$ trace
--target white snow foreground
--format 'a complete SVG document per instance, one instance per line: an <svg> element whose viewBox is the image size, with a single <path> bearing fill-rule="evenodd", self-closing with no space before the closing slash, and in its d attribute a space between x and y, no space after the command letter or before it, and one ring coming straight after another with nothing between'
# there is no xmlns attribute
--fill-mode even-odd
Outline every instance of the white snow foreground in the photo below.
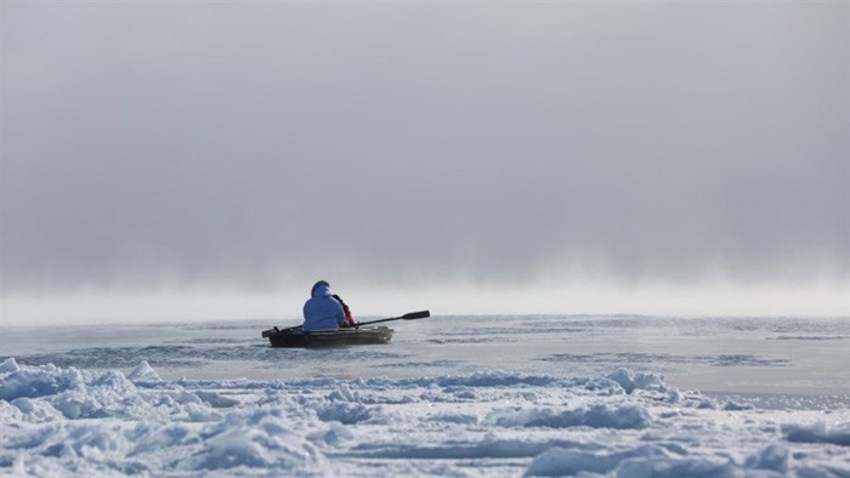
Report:
<svg viewBox="0 0 850 478"><path fill-rule="evenodd" d="M850 413L846 410L760 410L738 404L718 403L695 392L682 392L664 382L660 375L618 370L607 376L571 379L492 372L411 379L355 379L314 378L283 381L165 381L144 361L127 377L117 370L98 372L53 366L23 366L10 359L0 364L0 476L393 476L426 475L455 476L614 476L621 477L850 476Z"/></svg>

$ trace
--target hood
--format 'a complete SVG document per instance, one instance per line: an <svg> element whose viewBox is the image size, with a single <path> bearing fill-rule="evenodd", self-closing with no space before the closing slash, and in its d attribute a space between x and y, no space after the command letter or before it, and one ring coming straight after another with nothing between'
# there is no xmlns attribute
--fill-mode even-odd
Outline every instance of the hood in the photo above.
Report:
<svg viewBox="0 0 850 478"><path fill-rule="evenodd" d="M322 297L331 295L330 288L328 283L324 281L320 281L313 286L311 293L311 297Z"/></svg>

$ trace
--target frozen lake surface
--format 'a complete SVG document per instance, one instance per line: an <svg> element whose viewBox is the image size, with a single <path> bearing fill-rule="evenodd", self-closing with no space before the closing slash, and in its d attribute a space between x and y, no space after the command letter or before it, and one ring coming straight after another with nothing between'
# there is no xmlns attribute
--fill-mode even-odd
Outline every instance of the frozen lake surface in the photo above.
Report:
<svg viewBox="0 0 850 478"><path fill-rule="evenodd" d="M756 318L713 318L693 319L617 316L436 316L425 320L391 322L396 334L391 344L319 350L271 349L259 332L274 325L296 325L267 320L171 325L80 326L0 329L0 475L41 476L119 475L184 476L262 476L271 475L362 476L423 475L460 476L850 476L850 319Z"/></svg>

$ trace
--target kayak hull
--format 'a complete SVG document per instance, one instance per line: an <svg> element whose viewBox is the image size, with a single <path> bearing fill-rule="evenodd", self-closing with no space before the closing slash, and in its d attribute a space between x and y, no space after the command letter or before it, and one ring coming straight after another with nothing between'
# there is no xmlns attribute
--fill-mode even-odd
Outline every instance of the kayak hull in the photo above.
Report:
<svg viewBox="0 0 850 478"><path fill-rule="evenodd" d="M302 327L286 330L268 330L263 332L263 337L269 338L272 347L288 347L293 348L316 347L337 347L353 345L382 344L388 343L391 339L394 331L387 327L379 326L377 327L365 327L343 328L335 330L324 330L304 331Z"/></svg>

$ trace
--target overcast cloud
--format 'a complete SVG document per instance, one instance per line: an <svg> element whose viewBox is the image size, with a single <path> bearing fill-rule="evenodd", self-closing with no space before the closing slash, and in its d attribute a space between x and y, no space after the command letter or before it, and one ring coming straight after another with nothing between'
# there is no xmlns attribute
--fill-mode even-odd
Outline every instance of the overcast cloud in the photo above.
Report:
<svg viewBox="0 0 850 478"><path fill-rule="evenodd" d="M365 285L434 284L459 279L504 286L552 278L592 277L683 282L716 272L747 282L850 281L850 3L828 2L53 2L2 1L0 108L0 267L4 297L102 287L119 290L190 286L272 290L321 278Z"/></svg>

